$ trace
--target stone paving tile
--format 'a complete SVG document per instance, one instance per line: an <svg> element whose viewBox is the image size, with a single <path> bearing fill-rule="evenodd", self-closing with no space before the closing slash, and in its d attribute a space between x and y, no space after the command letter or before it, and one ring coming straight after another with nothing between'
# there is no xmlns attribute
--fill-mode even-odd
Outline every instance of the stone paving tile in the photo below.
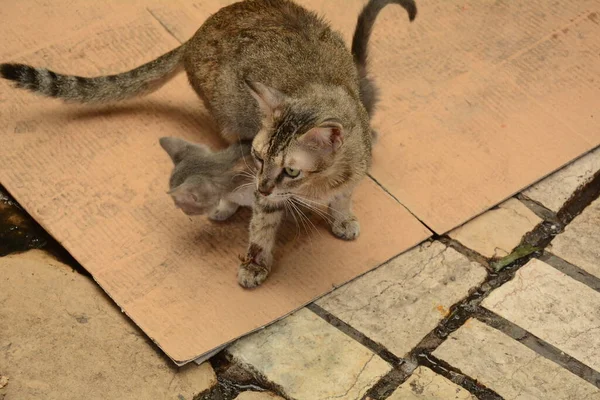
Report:
<svg viewBox="0 0 600 400"><path fill-rule="evenodd" d="M300 400L309 399L313 400L330 399L361 399L368 389L390 370L391 366L369 350L317 316L307 309L303 309L260 331L233 344L228 350L234 359L265 376L268 380L280 386L288 396Z"/></svg>
<svg viewBox="0 0 600 400"><path fill-rule="evenodd" d="M463 326L449 336L447 340L434 351L433 355L445 361L465 374L475 379L508 400L523 400L527 399L552 400L600 400L600 390L594 386L499 331L477 320L471 319Z"/></svg>
<svg viewBox="0 0 600 400"><path fill-rule="evenodd" d="M0 258L0 373L8 378L8 384L0 390L0 399L9 400L42 399L46 400L89 399L173 399L188 400L216 384L216 377L209 363L198 366L194 364L178 369L156 349L136 327L116 308L112 302L94 282L39 250L34 250L27 253Z"/></svg>
<svg viewBox="0 0 600 400"><path fill-rule="evenodd" d="M515 278L491 293L482 303L484 307L500 315L596 370L600 370L600 293L577 281L537 259L533 259L517 271Z"/></svg>
<svg viewBox="0 0 600 400"><path fill-rule="evenodd" d="M413 373L410 378L401 385L388 399L391 400L476 400L477 398L466 390L455 384L449 380L437 374L428 368L424 367L418 367Z"/></svg>
<svg viewBox="0 0 600 400"><path fill-rule="evenodd" d="M494 209L490 210L450 232L449 236L469 248L489 258L496 257L503 257L511 253L514 248L518 246L523 236L541 222L542 220L517 199L511 198Z"/></svg>
<svg viewBox="0 0 600 400"><path fill-rule="evenodd" d="M552 211L557 212L561 209L564 204L578 188L586 185L600 168L600 148L598 148L534 185L524 191L523 194L529 198L541 204Z"/></svg>
<svg viewBox="0 0 600 400"><path fill-rule="evenodd" d="M234 399L237 400L284 400L284 399L272 393L266 392L261 392L247 391L242 393L241 393Z"/></svg>
<svg viewBox="0 0 600 400"><path fill-rule="evenodd" d="M470 289L482 283L486 276L486 270L479 264L471 261L461 254L439 242L428 242L403 254L379 268L336 290L316 303L373 340L383 345L397 356L404 356L426 336L447 314L450 306L467 296Z"/></svg>
<svg viewBox="0 0 600 400"><path fill-rule="evenodd" d="M600 199L598 199L589 206L566 227L564 232L556 237L552 242L548 249L553 254L599 278L600 278Z"/></svg>

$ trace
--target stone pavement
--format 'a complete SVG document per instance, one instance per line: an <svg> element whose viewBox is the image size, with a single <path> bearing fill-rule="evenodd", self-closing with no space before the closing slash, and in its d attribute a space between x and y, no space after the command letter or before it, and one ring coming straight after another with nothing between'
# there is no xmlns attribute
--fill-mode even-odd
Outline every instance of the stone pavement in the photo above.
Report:
<svg viewBox="0 0 600 400"><path fill-rule="evenodd" d="M242 339L206 363L176 369L115 306L72 259L5 196L0 198L0 279L0 399L197 399L206 400L317 399L600 399L600 148L447 235L427 241L266 329Z"/></svg>

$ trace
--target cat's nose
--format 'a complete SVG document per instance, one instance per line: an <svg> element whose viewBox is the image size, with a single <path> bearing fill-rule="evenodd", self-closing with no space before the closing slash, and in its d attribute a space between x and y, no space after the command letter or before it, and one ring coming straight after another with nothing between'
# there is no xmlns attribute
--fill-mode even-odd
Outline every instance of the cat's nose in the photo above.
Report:
<svg viewBox="0 0 600 400"><path fill-rule="evenodd" d="M263 180L259 180L257 187L258 192L262 195L264 196L268 196L272 193L274 189L274 185L272 181L268 179L261 179Z"/></svg>
<svg viewBox="0 0 600 400"><path fill-rule="evenodd" d="M264 196L269 196L272 192L272 188L269 188L259 187L258 190L259 193Z"/></svg>

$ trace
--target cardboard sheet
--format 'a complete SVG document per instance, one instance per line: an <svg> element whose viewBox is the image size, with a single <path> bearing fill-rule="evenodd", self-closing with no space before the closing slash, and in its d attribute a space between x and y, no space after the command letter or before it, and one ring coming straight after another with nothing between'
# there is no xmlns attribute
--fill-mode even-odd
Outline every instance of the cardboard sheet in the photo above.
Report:
<svg viewBox="0 0 600 400"><path fill-rule="evenodd" d="M12 2L4 2L0 8L0 34L3 40L0 46L0 53L4 59L11 59L21 54L28 54L52 44L57 40L61 40L70 35L74 35L96 26L100 26L105 23L105 18L110 18L139 9L143 9L148 2L144 0L129 0L125 2L118 0L104 0L96 2L90 2L83 0L23 0Z"/></svg>
<svg viewBox="0 0 600 400"><path fill-rule="evenodd" d="M214 128L182 74L158 92L146 98L111 107L67 106L60 102L36 97L2 83L0 119L0 181L15 197L93 276L100 285L127 314L178 364L188 362L232 340L279 318L380 264L427 238L431 233L402 206L370 179L364 181L357 196L355 209L364 226L360 240L350 243L337 240L317 219L318 230L306 232L290 221L284 229L276 254L277 264L268 281L260 289L249 291L240 288L235 280L239 256L246 250L248 211L242 212L229 223L213 223L201 218L191 220L174 208L166 192L171 162L158 144L158 138L169 134L219 147L220 143L212 132ZM80 32L73 37L12 60L51 67L56 70L89 75L125 70L156 57L179 44L150 13L145 10L115 18L97 28Z"/></svg>
<svg viewBox="0 0 600 400"><path fill-rule="evenodd" d="M374 124L383 135L375 155L381 162L374 165L372 175L431 229L440 235L472 218L600 144L600 51L600 1L583 1L558 3L548 0L518 1L475 0L471 1L418 1L419 15L410 27L396 21L403 16L401 10L390 7L385 9L374 30L371 55L372 71L382 89L382 103Z"/></svg>

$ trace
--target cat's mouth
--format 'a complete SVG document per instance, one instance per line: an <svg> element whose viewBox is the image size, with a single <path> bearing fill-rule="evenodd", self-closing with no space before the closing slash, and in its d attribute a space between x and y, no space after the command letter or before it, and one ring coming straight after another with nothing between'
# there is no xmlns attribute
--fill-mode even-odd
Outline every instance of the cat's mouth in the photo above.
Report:
<svg viewBox="0 0 600 400"><path fill-rule="evenodd" d="M267 196L262 196L262 201L268 204L276 206L282 206L287 202L292 200L293 196L293 194L288 192L289 193L283 193L271 194Z"/></svg>

